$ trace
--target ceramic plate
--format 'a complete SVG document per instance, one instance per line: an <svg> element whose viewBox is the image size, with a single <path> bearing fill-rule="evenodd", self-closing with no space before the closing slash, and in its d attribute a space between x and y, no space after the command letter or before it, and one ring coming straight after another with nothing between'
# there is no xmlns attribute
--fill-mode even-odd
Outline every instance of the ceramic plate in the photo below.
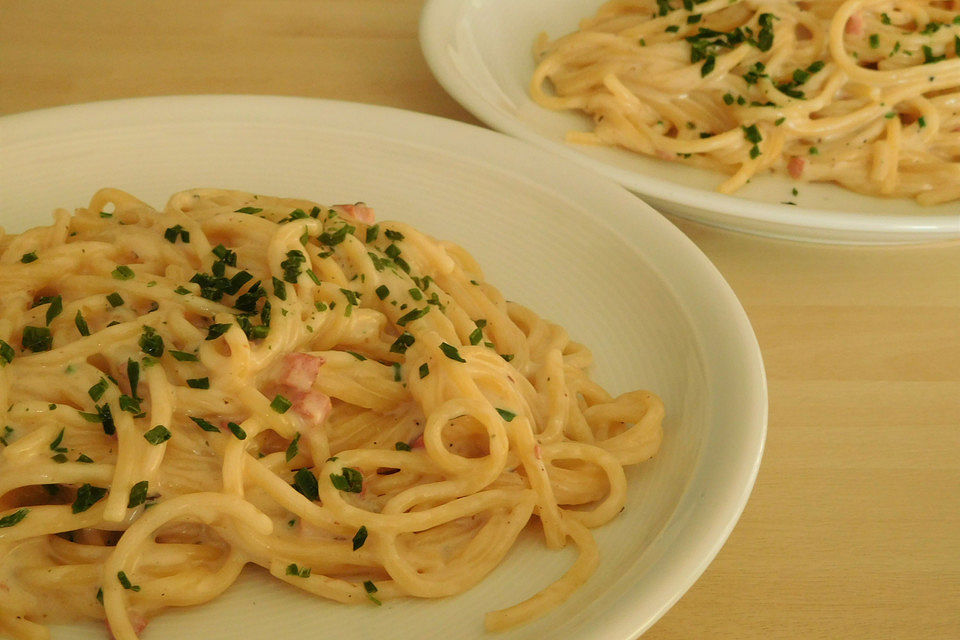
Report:
<svg viewBox="0 0 960 640"><path fill-rule="evenodd" d="M879 198L860 195L830 184L804 184L796 197L791 191L798 183L786 177L758 176L734 195L721 195L714 190L721 180L716 173L650 158L619 149L567 144L563 138L569 130L591 130L587 116L571 112L555 112L539 106L529 97L528 87L534 68L532 49L536 37L545 31L552 39L576 30L580 19L594 14L602 0L428 0L421 17L420 36L422 49L435 76L450 94L477 117L494 128L529 141L611 177L663 211L719 226L765 235L804 240L851 243L894 243L921 242L960 238L960 202L923 208L912 200Z"/></svg>
<svg viewBox="0 0 960 640"><path fill-rule="evenodd" d="M628 506L615 522L596 530L603 561L594 576L563 605L540 620L493 639L633 640L686 591L717 553L743 509L757 472L765 433L767 402L764 372L755 336L735 295L703 254L665 219L615 183L572 162L496 132L438 118L374 106L294 98L199 96L138 99L66 107L0 118L0 213L8 231L48 223L53 208L82 206L99 186L121 187L159 208L173 192L191 187L212 186L310 198L323 203L365 201L377 210L378 220L401 219L470 250L509 299L518 300L567 327L572 336L595 350L595 377L615 393L646 387L663 396L668 412L663 450L652 462L631 469ZM411 599L354 607L321 601L275 581L253 567L222 597L203 607L168 611L152 620L143 638L307 640L320 633L344 640L367 638L418 640L483 637L482 615L528 597L564 572L574 558L574 551L548 552L531 529L488 579L464 595L436 601ZM60 640L103 639L102 625L58 627L53 636Z"/></svg>

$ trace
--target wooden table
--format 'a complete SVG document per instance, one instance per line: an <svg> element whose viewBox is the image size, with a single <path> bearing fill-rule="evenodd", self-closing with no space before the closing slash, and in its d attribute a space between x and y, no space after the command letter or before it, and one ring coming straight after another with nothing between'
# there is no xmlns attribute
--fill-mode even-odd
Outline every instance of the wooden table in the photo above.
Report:
<svg viewBox="0 0 960 640"><path fill-rule="evenodd" d="M696 585L645 635L646 639L960 639L960 248L957 244L895 248L836 247L768 240L674 220L719 268L744 303L764 354L770 386L769 436L762 469L747 509L724 549ZM422 0L227 1L213 0L0 0L0 114L86 101L161 94L244 93L315 96L388 105L476 123L433 79L420 53L416 28Z"/></svg>

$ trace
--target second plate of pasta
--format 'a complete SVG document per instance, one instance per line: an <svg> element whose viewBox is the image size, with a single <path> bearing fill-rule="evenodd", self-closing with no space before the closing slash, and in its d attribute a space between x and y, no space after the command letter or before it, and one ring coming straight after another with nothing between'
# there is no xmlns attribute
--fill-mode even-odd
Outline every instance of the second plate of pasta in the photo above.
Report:
<svg viewBox="0 0 960 640"><path fill-rule="evenodd" d="M421 19L421 45L433 72L444 87L473 114L495 128L533 142L608 175L665 212L733 229L784 238L845 243L900 243L960 238L960 217L957 213L958 165L953 158L956 132L948 102L960 86L960 62L955 51L960 32L953 9L919 3L835 2L816 11L804 10L804 3L655 2L607 3L596 0L525 1L521 2L431 0Z"/></svg>

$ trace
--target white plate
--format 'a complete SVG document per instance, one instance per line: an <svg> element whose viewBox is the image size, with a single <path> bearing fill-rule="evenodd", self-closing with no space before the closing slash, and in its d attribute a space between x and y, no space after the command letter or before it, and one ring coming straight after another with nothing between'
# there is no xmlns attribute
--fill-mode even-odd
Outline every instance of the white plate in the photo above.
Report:
<svg viewBox="0 0 960 640"><path fill-rule="evenodd" d="M667 610L699 576L720 548L746 503L760 461L767 415L766 385L759 350L749 322L731 290L705 256L669 222L619 186L568 161L498 133L434 117L367 105L292 98L202 96L141 99L73 106L0 118L0 212L9 230L48 222L53 207L82 205L99 186L115 185L161 207L170 193L195 186L215 186L306 197L325 203L363 200L377 209L379 219L401 219L470 249L506 295L565 325L574 337L595 349L597 378L615 393L646 386L662 396L668 409L665 444L655 460L632 470L628 507L618 520L596 531L602 550L601 568L567 603L540 621L494 638L633 639ZM345 606L314 599L251 570L225 596L204 607L166 612L150 623L145 638L262 639L313 639L321 628L340 639L379 638L418 640L482 637L482 613L520 601L566 570L574 552L550 552L530 534L484 582L466 594L440 601L408 600L385 603L382 608ZM89 625L57 629L55 639L102 639L102 628Z"/></svg>
<svg viewBox="0 0 960 640"><path fill-rule="evenodd" d="M543 31L553 38L576 30L580 19L592 15L602 0L428 0L421 17L420 40L425 57L437 79L452 96L477 117L494 128L532 142L612 177L662 210L719 226L765 235L804 240L852 243L906 243L960 238L960 202L925 208L907 199L891 200L860 195L829 184L804 184L798 196L791 195L796 182L786 177L758 176L733 197L714 192L722 178L708 171L648 158L620 149L570 145L563 141L567 130L590 130L588 118L576 113L550 111L533 102L527 90L534 68L532 49L535 38ZM797 206L782 203L793 200Z"/></svg>

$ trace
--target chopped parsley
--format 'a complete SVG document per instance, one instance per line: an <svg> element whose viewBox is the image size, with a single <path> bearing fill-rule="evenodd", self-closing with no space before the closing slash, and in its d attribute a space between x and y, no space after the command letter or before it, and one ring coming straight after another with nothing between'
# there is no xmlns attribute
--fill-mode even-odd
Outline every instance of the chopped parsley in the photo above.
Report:
<svg viewBox="0 0 960 640"><path fill-rule="evenodd" d="M219 433L220 429L208 421L202 418L191 416L189 418L195 423L203 430L209 432L215 432Z"/></svg>
<svg viewBox="0 0 960 640"><path fill-rule="evenodd" d="M138 388L140 376L140 367L139 363L129 358L128 357L127 366L127 374L132 397L138 397Z"/></svg>
<svg viewBox="0 0 960 640"><path fill-rule="evenodd" d="M924 64L930 64L945 60L946 56L945 55L934 55L931 47L927 45L924 45L921 47L924 54Z"/></svg>
<svg viewBox="0 0 960 640"><path fill-rule="evenodd" d="M134 414L135 416L141 413L140 403L138 399L125 394L122 394L119 398L119 405L122 411L125 411Z"/></svg>
<svg viewBox="0 0 960 640"><path fill-rule="evenodd" d="M311 573L311 568L300 568L296 563L292 563L286 567L286 575L303 578L308 578Z"/></svg>
<svg viewBox="0 0 960 640"><path fill-rule="evenodd" d="M286 450L285 456L285 460L288 462L298 455L299 451L299 441L301 437L300 431L295 436L291 441Z"/></svg>
<svg viewBox="0 0 960 640"><path fill-rule="evenodd" d="M285 283L281 280L273 276L272 280L275 298L276 297L281 300L287 300Z"/></svg>
<svg viewBox="0 0 960 640"><path fill-rule="evenodd" d="M118 580L125 590L130 590L136 592L140 591L141 587L138 585L133 585L129 579L123 571L119 571L117 575Z"/></svg>
<svg viewBox="0 0 960 640"><path fill-rule="evenodd" d="M90 485L91 484L85 483L78 489L76 498L72 505L71 509L73 514L77 514L88 510L97 502L103 498L107 493L107 489Z"/></svg>
<svg viewBox="0 0 960 640"><path fill-rule="evenodd" d="M119 265L111 272L112 278L120 280L129 280L134 278L135 274L132 269L128 266L124 265Z"/></svg>
<svg viewBox="0 0 960 640"><path fill-rule="evenodd" d="M199 378L189 379L186 380L188 387L196 389L210 389L210 383L208 377Z"/></svg>
<svg viewBox="0 0 960 640"><path fill-rule="evenodd" d="M237 257L235 252L227 248L221 243L215 247L210 251L218 258L218 262L222 262L225 266L236 266Z"/></svg>
<svg viewBox="0 0 960 640"><path fill-rule="evenodd" d="M356 533L352 539L353 550L356 550L363 546L368 536L368 532L365 526L361 526Z"/></svg>
<svg viewBox="0 0 960 640"><path fill-rule="evenodd" d="M286 413L292 407L292 402L281 394L276 394L269 407L276 412L282 414Z"/></svg>
<svg viewBox="0 0 960 640"><path fill-rule="evenodd" d="M472 331L468 338L471 345L476 345L481 342L483 337L482 330L486 325L486 319L478 319L475 324L476 324L476 329Z"/></svg>
<svg viewBox="0 0 960 640"><path fill-rule="evenodd" d="M143 434L143 436L151 445L158 445L170 439L172 436L171 432L163 425L157 425Z"/></svg>
<svg viewBox="0 0 960 640"><path fill-rule="evenodd" d="M22 508L4 517L0 518L0 528L8 528L14 526L23 520L30 511L26 508Z"/></svg>
<svg viewBox="0 0 960 640"><path fill-rule="evenodd" d="M61 453L65 453L68 449L66 447L62 447L61 445L65 430L66 429L62 428L56 437L49 445L49 449L53 451Z"/></svg>
<svg viewBox="0 0 960 640"><path fill-rule="evenodd" d="M398 353L402 354L416 341L413 335L409 333L402 333L391 345L389 351L393 353Z"/></svg>
<svg viewBox="0 0 960 640"><path fill-rule="evenodd" d="M287 252L287 257L280 265L283 270L284 274L283 280L290 283L296 283L301 272L304 262L306 262L306 258L302 252L298 250L292 250Z"/></svg>
<svg viewBox="0 0 960 640"><path fill-rule="evenodd" d="M317 478L309 469L303 468L295 472L293 487L308 499L312 501L319 500L319 490Z"/></svg>
<svg viewBox="0 0 960 640"><path fill-rule="evenodd" d="M52 299L46 313L45 319L48 326L50 325L51 321L59 315L63 309L62 295L55 295Z"/></svg>
<svg viewBox="0 0 960 640"><path fill-rule="evenodd" d="M164 237L169 243L176 243L178 238L185 243L190 243L190 233L179 224L165 230Z"/></svg>
<svg viewBox="0 0 960 640"><path fill-rule="evenodd" d="M380 600L373 595L375 593L378 591L377 588L372 581L367 580L363 582L363 585L368 597L373 603L379 606L382 604ZM662 1L663 0L658 0L658 3Z"/></svg>
<svg viewBox="0 0 960 640"><path fill-rule="evenodd" d="M715 55L708 55L703 64L700 71L701 77L704 77L708 75L715 69L716 59Z"/></svg>
<svg viewBox="0 0 960 640"><path fill-rule="evenodd" d="M140 337L138 343L142 351L147 354L156 357L162 356L164 349L164 343L162 337L157 333L155 329L149 326L144 326Z"/></svg>
<svg viewBox="0 0 960 640"><path fill-rule="evenodd" d="M12 361L15 356L15 351L11 345L0 339L0 364L4 365L8 364Z"/></svg>
<svg viewBox="0 0 960 640"><path fill-rule="evenodd" d="M500 408L496 408L496 410L500 415L506 422L510 422L516 417L516 413Z"/></svg>
<svg viewBox="0 0 960 640"><path fill-rule="evenodd" d="M456 347L445 342L440 343L440 348L446 357L465 364L466 360L462 358L459 352Z"/></svg>
<svg viewBox="0 0 960 640"><path fill-rule="evenodd" d="M743 126L742 128L744 132L745 137L750 143L756 144L762 141L762 137L756 125L755 124L748 126Z"/></svg>
<svg viewBox="0 0 960 640"><path fill-rule="evenodd" d="M128 508L134 508L145 503L147 499L148 485L148 481L144 480L136 483L132 486L129 495Z"/></svg>
<svg viewBox="0 0 960 640"><path fill-rule="evenodd" d="M213 323L208 329L208 333L204 340L208 341L213 340L221 336L227 332L232 325L228 323Z"/></svg>
<svg viewBox="0 0 960 640"><path fill-rule="evenodd" d="M90 332L89 327L85 319L80 310L78 310L75 316L74 321L76 327L81 335L82 336L89 336Z"/></svg>
<svg viewBox="0 0 960 640"><path fill-rule="evenodd" d="M86 421L94 423L101 423L104 431L106 435L113 435L115 432L115 426L110 405L105 403L104 405L95 405L96 413L78 412Z"/></svg>
<svg viewBox="0 0 960 640"><path fill-rule="evenodd" d="M51 349L53 337L49 328L43 327L25 326L23 330L21 344L23 348L35 352L47 351Z"/></svg>
<svg viewBox="0 0 960 640"><path fill-rule="evenodd" d="M332 233L325 231L318 236L318 240L321 244L332 247L341 243L345 240L346 236L352 233L355 229L355 227L345 224Z"/></svg>
<svg viewBox="0 0 960 640"><path fill-rule="evenodd" d="M242 440L246 439L247 435L245 431L236 423L232 422L228 422L227 427L231 432L238 440Z"/></svg>
<svg viewBox="0 0 960 640"><path fill-rule="evenodd" d="M422 308L413 310L409 312L397 319L396 324L400 326L404 326L408 323L423 317L427 314L430 308L429 306Z"/></svg>
<svg viewBox="0 0 960 640"><path fill-rule="evenodd" d="M354 305L359 305L358 296L359 296L358 292L348 289L340 288L341 293L345 296L349 304Z"/></svg>
<svg viewBox="0 0 960 640"><path fill-rule="evenodd" d="M331 482L336 489L347 492L358 493L362 492L362 486L363 476L358 470L344 466L340 474L330 474L330 478Z"/></svg>

